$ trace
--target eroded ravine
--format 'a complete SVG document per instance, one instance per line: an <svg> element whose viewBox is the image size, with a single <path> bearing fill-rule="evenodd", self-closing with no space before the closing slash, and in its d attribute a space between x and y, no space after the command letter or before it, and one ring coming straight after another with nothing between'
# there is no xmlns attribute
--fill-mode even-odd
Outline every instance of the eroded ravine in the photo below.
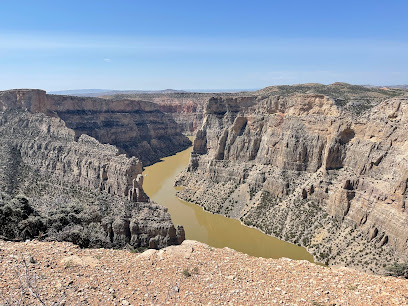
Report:
<svg viewBox="0 0 408 306"><path fill-rule="evenodd" d="M239 221L204 211L200 206L183 201L176 197L177 190L174 186L174 182L175 178L181 171L187 167L192 147L180 152L175 155L165 158L160 162L146 168L144 172L145 177L143 187L148 196L154 201L168 208L174 223L183 225L186 232L186 239L196 240L217 248L224 247L228 247L250 255L268 258L275 258L286 257L294 259L301 259L313 262L313 256L307 252L305 248L294 245L267 235L255 229L242 225Z"/></svg>

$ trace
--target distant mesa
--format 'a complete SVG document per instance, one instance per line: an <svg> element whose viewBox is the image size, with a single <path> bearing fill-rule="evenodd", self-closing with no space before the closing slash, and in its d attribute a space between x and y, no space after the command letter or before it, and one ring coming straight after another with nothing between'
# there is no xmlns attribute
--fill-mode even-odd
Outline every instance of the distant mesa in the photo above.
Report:
<svg viewBox="0 0 408 306"><path fill-rule="evenodd" d="M82 96L91 97L107 96L121 94L151 94L160 93L164 94L171 93L180 93L186 91L180 90L169 89L161 90L121 90L99 89L79 89L77 90L69 90L55 91L49 92L49 94L62 95Z"/></svg>
<svg viewBox="0 0 408 306"><path fill-rule="evenodd" d="M189 93L227 93L246 92L258 90L259 89L192 89L178 90L174 89L154 90L122 90L100 89L76 89L74 90L50 91L49 94L62 95L80 96L93 97L110 96L117 95L150 94L166 94Z"/></svg>

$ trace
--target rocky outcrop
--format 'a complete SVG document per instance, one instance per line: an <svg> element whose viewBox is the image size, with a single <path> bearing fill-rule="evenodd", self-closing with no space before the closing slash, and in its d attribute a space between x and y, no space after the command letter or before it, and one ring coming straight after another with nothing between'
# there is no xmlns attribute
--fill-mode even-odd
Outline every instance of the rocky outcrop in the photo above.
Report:
<svg viewBox="0 0 408 306"><path fill-rule="evenodd" d="M181 132L180 128L172 117L160 111L156 104L149 102L137 100L109 100L97 98L86 98L66 96L48 95L42 90L28 90L20 89L0 92L0 109L4 110L13 109L22 109L34 113L41 112L51 116L61 118L69 128L74 129L77 140L83 134L91 136L100 142L115 145L121 153L125 153L129 156L134 156L141 160L145 166L157 161L162 157L173 154L188 147L192 143Z"/></svg>
<svg viewBox="0 0 408 306"><path fill-rule="evenodd" d="M407 199L407 136L408 101L406 97L389 98L379 93L341 83L327 86L319 92L297 92L292 88L271 88L260 91L258 96L210 99L206 105L203 124L197 132L189 167L178 179L177 184L186 187L178 193L181 198L190 199L208 210L239 219L246 224L254 226L271 235L307 247L317 260L325 263L354 266L364 270L378 272L391 261L408 261L406 248L408 215L405 210ZM371 99L369 104L354 109L355 102ZM342 104L337 103L342 91L347 92ZM305 84L303 88L310 88L314 86Z"/></svg>
<svg viewBox="0 0 408 306"><path fill-rule="evenodd" d="M46 92L42 90L30 89L14 89L16 90L0 91L0 111L11 110L27 110L34 113L37 112L41 112L51 114L52 111L48 112L48 101L46 96Z"/></svg>
<svg viewBox="0 0 408 306"><path fill-rule="evenodd" d="M50 117L40 113L35 114L25 111L8 109L0 114L0 193L0 236L20 240L39 236L45 239L53 239L71 241L84 247L122 247L128 244L136 248L140 247L161 248L169 245L181 243L184 238L184 231L182 227L174 228L166 208L150 202L143 190L142 163L135 157L129 158L119 152L114 146L102 144L90 136L82 135L76 140L75 132L67 127L62 119ZM26 103L27 108L31 107Z"/></svg>

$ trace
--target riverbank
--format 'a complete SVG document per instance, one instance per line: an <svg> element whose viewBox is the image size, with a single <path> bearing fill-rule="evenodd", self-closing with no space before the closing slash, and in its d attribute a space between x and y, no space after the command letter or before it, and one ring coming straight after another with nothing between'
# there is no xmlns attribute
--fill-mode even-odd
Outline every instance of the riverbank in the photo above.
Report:
<svg viewBox="0 0 408 306"><path fill-rule="evenodd" d="M313 261L313 256L307 252L305 248L286 242L265 234L258 230L242 224L239 220L228 218L224 216L205 211L201 206L181 200L176 195L177 190L174 186L175 179L188 165L192 147L186 150L162 159L162 161L145 168L143 173L145 176L143 186L145 192L151 199L159 204L168 208L174 225L180 224L184 227L187 239L196 240L217 248L228 247L247 254L267 258L278 258L285 257L295 259Z"/></svg>
<svg viewBox="0 0 408 306"><path fill-rule="evenodd" d="M297 261L286 259L266 259L249 256L227 248L219 249L193 241L186 241L180 246L174 246L161 250L149 250L141 254L132 253L125 250L99 249L82 249L70 243L29 241L20 243L0 241L0 303L10 303L41 304L40 300L46 304L57 302L68 305L72 304L111 305L162 304L168 303L189 304L273 304L322 305L336 304L341 305L406 305L408 301L408 281L401 279L367 274L345 268L326 268L312 264L306 261Z"/></svg>

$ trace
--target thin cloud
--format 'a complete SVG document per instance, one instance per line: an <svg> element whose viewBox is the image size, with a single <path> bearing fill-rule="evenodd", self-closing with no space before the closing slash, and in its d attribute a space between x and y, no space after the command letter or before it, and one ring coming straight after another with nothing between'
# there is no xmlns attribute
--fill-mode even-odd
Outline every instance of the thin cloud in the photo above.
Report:
<svg viewBox="0 0 408 306"><path fill-rule="evenodd" d="M113 61L109 58L104 58L103 61L107 63L109 63Z"/></svg>
<svg viewBox="0 0 408 306"><path fill-rule="evenodd" d="M218 54L251 54L290 53L311 53L320 52L337 53L376 52L399 53L408 51L408 43L400 41L384 41L356 39L314 38L293 39L267 38L242 39L233 37L227 38L208 38L176 37L124 37L96 36L90 37L86 36L31 34L18 33L10 34L0 32L0 51L21 50L98 50L102 49L120 52L144 53L150 54L153 52L157 53Z"/></svg>

